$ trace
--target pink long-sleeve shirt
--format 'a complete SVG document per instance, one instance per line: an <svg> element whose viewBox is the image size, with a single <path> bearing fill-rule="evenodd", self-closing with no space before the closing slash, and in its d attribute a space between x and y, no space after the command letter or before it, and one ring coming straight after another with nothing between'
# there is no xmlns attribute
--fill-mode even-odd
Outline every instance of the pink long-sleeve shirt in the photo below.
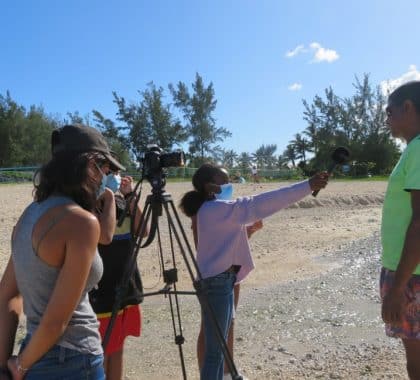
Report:
<svg viewBox="0 0 420 380"><path fill-rule="evenodd" d="M265 218L290 205L311 193L308 180L289 186L248 197L239 198L235 200L213 200L204 202L197 214L197 233L198 237L197 250L197 262L202 278L212 277L225 271L233 265L239 265L240 269L237 275L237 283L241 281L254 269L254 265L248 241L246 226Z"/></svg>

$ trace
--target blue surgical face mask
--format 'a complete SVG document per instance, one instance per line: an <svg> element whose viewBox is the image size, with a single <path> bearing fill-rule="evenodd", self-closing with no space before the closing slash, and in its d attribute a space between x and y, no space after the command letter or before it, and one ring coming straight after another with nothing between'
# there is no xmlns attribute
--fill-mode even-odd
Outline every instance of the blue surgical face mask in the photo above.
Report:
<svg viewBox="0 0 420 380"><path fill-rule="evenodd" d="M106 187L107 179L107 175L103 173L102 169L95 163L95 164L97 168L100 172L102 175L101 183L97 190L97 192L96 194L98 199L104 192Z"/></svg>
<svg viewBox="0 0 420 380"><path fill-rule="evenodd" d="M98 189L97 190L97 198L98 198L104 193L106 186L107 180L107 176L104 174L102 174L102 178L101 183Z"/></svg>
<svg viewBox="0 0 420 380"><path fill-rule="evenodd" d="M119 190L121 182L121 176L118 174L109 173L107 177L106 186L107 187L112 191L115 193L115 192Z"/></svg>
<svg viewBox="0 0 420 380"><path fill-rule="evenodd" d="M232 199L233 193L233 187L232 183L228 183L226 184L220 185L221 191L220 193L215 193L215 198L221 200L228 200Z"/></svg>

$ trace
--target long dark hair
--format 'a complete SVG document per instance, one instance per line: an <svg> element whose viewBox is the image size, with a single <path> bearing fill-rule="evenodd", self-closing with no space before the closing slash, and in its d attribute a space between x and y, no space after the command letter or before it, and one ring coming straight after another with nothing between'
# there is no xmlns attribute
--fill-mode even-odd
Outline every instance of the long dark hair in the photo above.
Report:
<svg viewBox="0 0 420 380"><path fill-rule="evenodd" d="M91 211L95 208L96 200L96 193L98 186L94 179L92 174L89 169L88 164L90 160L95 158L95 153L83 153L71 151L66 151L53 155L51 160L39 169L34 178L34 187L35 185L34 195L35 201L40 202L55 194L69 197L86 210Z"/></svg>
<svg viewBox="0 0 420 380"><path fill-rule="evenodd" d="M400 86L392 92L389 96L388 101L396 106L400 106L407 100L411 100L416 108L416 112L420 114L420 81L410 81Z"/></svg>
<svg viewBox="0 0 420 380"><path fill-rule="evenodd" d="M206 185L213 182L216 175L225 175L221 168L210 163L206 163L201 165L194 174L192 178L192 182L194 190L185 193L180 202L180 207L183 212L189 217L196 215L202 204L207 200L208 200L210 195L207 190Z"/></svg>

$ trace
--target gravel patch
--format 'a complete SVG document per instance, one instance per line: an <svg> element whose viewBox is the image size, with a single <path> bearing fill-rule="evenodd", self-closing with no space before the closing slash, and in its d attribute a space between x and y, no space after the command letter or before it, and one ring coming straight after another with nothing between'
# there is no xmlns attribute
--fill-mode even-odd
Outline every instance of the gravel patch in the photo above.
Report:
<svg viewBox="0 0 420 380"><path fill-rule="evenodd" d="M248 288L244 284L238 310L235 349L235 363L249 379L406 379L403 348L400 341L386 337L380 317L380 302L378 294L378 283L380 267L380 245L378 232L371 237L347 244L334 251L319 256L314 260L329 264L333 269L305 280L297 279L269 286ZM145 316L143 337L136 341L130 340L126 356L127 379L153 379L182 378L178 354L171 329L170 315L164 302L159 303L156 299L152 301L146 300L143 307ZM181 300L184 332L187 341L184 348L189 379L198 379L195 359L195 341L199 318L199 312L196 301L194 297Z"/></svg>

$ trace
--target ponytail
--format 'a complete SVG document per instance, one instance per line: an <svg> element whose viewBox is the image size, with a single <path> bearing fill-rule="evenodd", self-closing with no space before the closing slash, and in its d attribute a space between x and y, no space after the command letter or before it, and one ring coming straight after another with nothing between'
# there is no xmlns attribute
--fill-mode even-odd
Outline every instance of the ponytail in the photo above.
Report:
<svg viewBox="0 0 420 380"><path fill-rule="evenodd" d="M181 200L179 205L182 211L186 216L191 217L197 214L198 211L203 203L207 200L205 195L195 190L193 190L186 193L185 193Z"/></svg>

